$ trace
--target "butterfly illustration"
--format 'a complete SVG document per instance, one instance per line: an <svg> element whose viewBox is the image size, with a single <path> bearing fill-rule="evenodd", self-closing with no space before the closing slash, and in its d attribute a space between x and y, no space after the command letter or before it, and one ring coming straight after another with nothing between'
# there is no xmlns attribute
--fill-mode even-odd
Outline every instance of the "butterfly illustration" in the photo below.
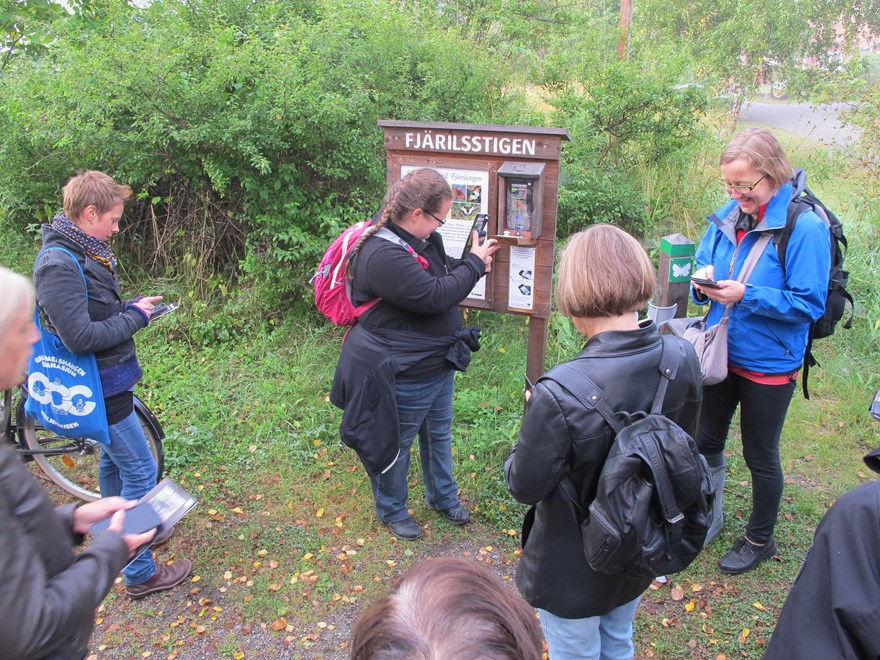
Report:
<svg viewBox="0 0 880 660"><path fill-rule="evenodd" d="M692 266L692 262L688 262L683 264L672 264L672 275L677 278L689 276Z"/></svg>

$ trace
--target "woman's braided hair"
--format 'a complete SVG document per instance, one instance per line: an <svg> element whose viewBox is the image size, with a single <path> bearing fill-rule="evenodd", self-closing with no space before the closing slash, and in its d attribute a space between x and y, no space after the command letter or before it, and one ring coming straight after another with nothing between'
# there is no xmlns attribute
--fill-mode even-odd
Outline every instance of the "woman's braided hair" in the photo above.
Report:
<svg viewBox="0 0 880 660"><path fill-rule="evenodd" d="M428 212L437 212L443 203L452 197L450 186L444 177L432 168L420 168L409 173L391 187L386 195L383 205L383 210L378 221L365 231L350 253L347 270L350 275L353 258L359 251L366 240L391 222L399 223L407 213L417 209L422 209Z"/></svg>

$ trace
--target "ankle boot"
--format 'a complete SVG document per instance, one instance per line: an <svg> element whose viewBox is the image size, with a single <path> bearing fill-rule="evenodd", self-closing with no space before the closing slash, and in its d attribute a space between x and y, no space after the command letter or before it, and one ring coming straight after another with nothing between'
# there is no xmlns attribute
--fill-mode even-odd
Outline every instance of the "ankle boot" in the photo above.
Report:
<svg viewBox="0 0 880 660"><path fill-rule="evenodd" d="M708 546L720 533L723 527L723 516L722 499L723 491L726 475L726 462L723 453L718 455L706 456L707 462L709 465L712 482L715 488L715 497L713 509L713 519L704 542L704 547Z"/></svg>

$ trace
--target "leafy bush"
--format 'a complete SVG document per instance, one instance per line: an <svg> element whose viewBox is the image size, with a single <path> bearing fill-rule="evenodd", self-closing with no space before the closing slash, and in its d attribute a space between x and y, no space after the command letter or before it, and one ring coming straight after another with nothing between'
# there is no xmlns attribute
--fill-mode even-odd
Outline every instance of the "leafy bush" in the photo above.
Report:
<svg viewBox="0 0 880 660"><path fill-rule="evenodd" d="M653 214L643 190L648 180L664 165L677 164L669 183L674 185L683 179L691 164L674 156L700 137L699 119L706 103L704 91L697 86L677 85L674 71L661 72L636 62L613 62L602 70L584 72L590 76L565 86L551 100L556 109L554 123L568 128L574 139L564 147L563 162L565 187L560 194L559 223L560 235L564 236L590 223L599 222L618 224L631 233L641 235L648 231Z"/></svg>
<svg viewBox="0 0 880 660"><path fill-rule="evenodd" d="M0 202L16 227L44 220L59 207L59 187L77 168L98 168L131 185L139 194L128 219L129 229L119 246L154 276L185 271L192 296L210 298L242 271L257 287L262 305L278 312L296 302L329 239L344 226L373 212L385 190L384 149L377 119L504 122L515 118L518 105L502 103L505 71L486 54L463 43L454 33L436 29L418 12L393 5L378 13L370 3L223 2L159 0L143 10L113 2L100 17L74 15L54 23L54 45L42 59L12 62L1 81L0 126L7 138L0 148Z"/></svg>

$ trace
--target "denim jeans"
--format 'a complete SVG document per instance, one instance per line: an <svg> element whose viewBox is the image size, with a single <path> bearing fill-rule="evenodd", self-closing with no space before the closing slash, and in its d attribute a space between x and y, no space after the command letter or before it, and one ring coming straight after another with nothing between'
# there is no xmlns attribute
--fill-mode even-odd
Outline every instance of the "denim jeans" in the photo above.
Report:
<svg viewBox="0 0 880 660"><path fill-rule="evenodd" d="M157 468L136 413L133 409L131 414L121 421L108 427L111 442L109 446L102 445L99 467L99 484L102 497L117 496L132 500L139 499L156 485ZM155 573L157 568L152 556L152 552L148 547L123 570L126 584L130 586L140 584L150 579Z"/></svg>
<svg viewBox="0 0 880 660"><path fill-rule="evenodd" d="M421 380L397 380L395 389L400 431L400 453L394 465L383 474L370 478L375 501L376 516L383 522L392 523L407 519L408 475L410 460L410 449L417 433L419 437L419 450L425 489L425 501L430 508L442 511L459 503L458 486L452 475L452 445L451 441L452 403L454 384L454 372L450 370L441 375Z"/></svg>
<svg viewBox="0 0 880 660"><path fill-rule="evenodd" d="M538 609L542 630L548 646L550 660L632 660L634 653L634 646L632 640L633 628L632 624L637 606L641 599L641 595L632 601L616 608L604 615L578 619L565 619L542 609Z"/></svg>
<svg viewBox="0 0 880 660"><path fill-rule="evenodd" d="M731 372L723 382L704 388L698 432L695 439L700 452L717 465L721 464L731 421L738 404L740 408L740 424L743 455L752 479L752 511L745 531L749 539L760 544L767 543L773 536L783 490L783 476L779 453L779 443L788 408L796 385L795 380L783 385L770 385L758 383Z"/></svg>

